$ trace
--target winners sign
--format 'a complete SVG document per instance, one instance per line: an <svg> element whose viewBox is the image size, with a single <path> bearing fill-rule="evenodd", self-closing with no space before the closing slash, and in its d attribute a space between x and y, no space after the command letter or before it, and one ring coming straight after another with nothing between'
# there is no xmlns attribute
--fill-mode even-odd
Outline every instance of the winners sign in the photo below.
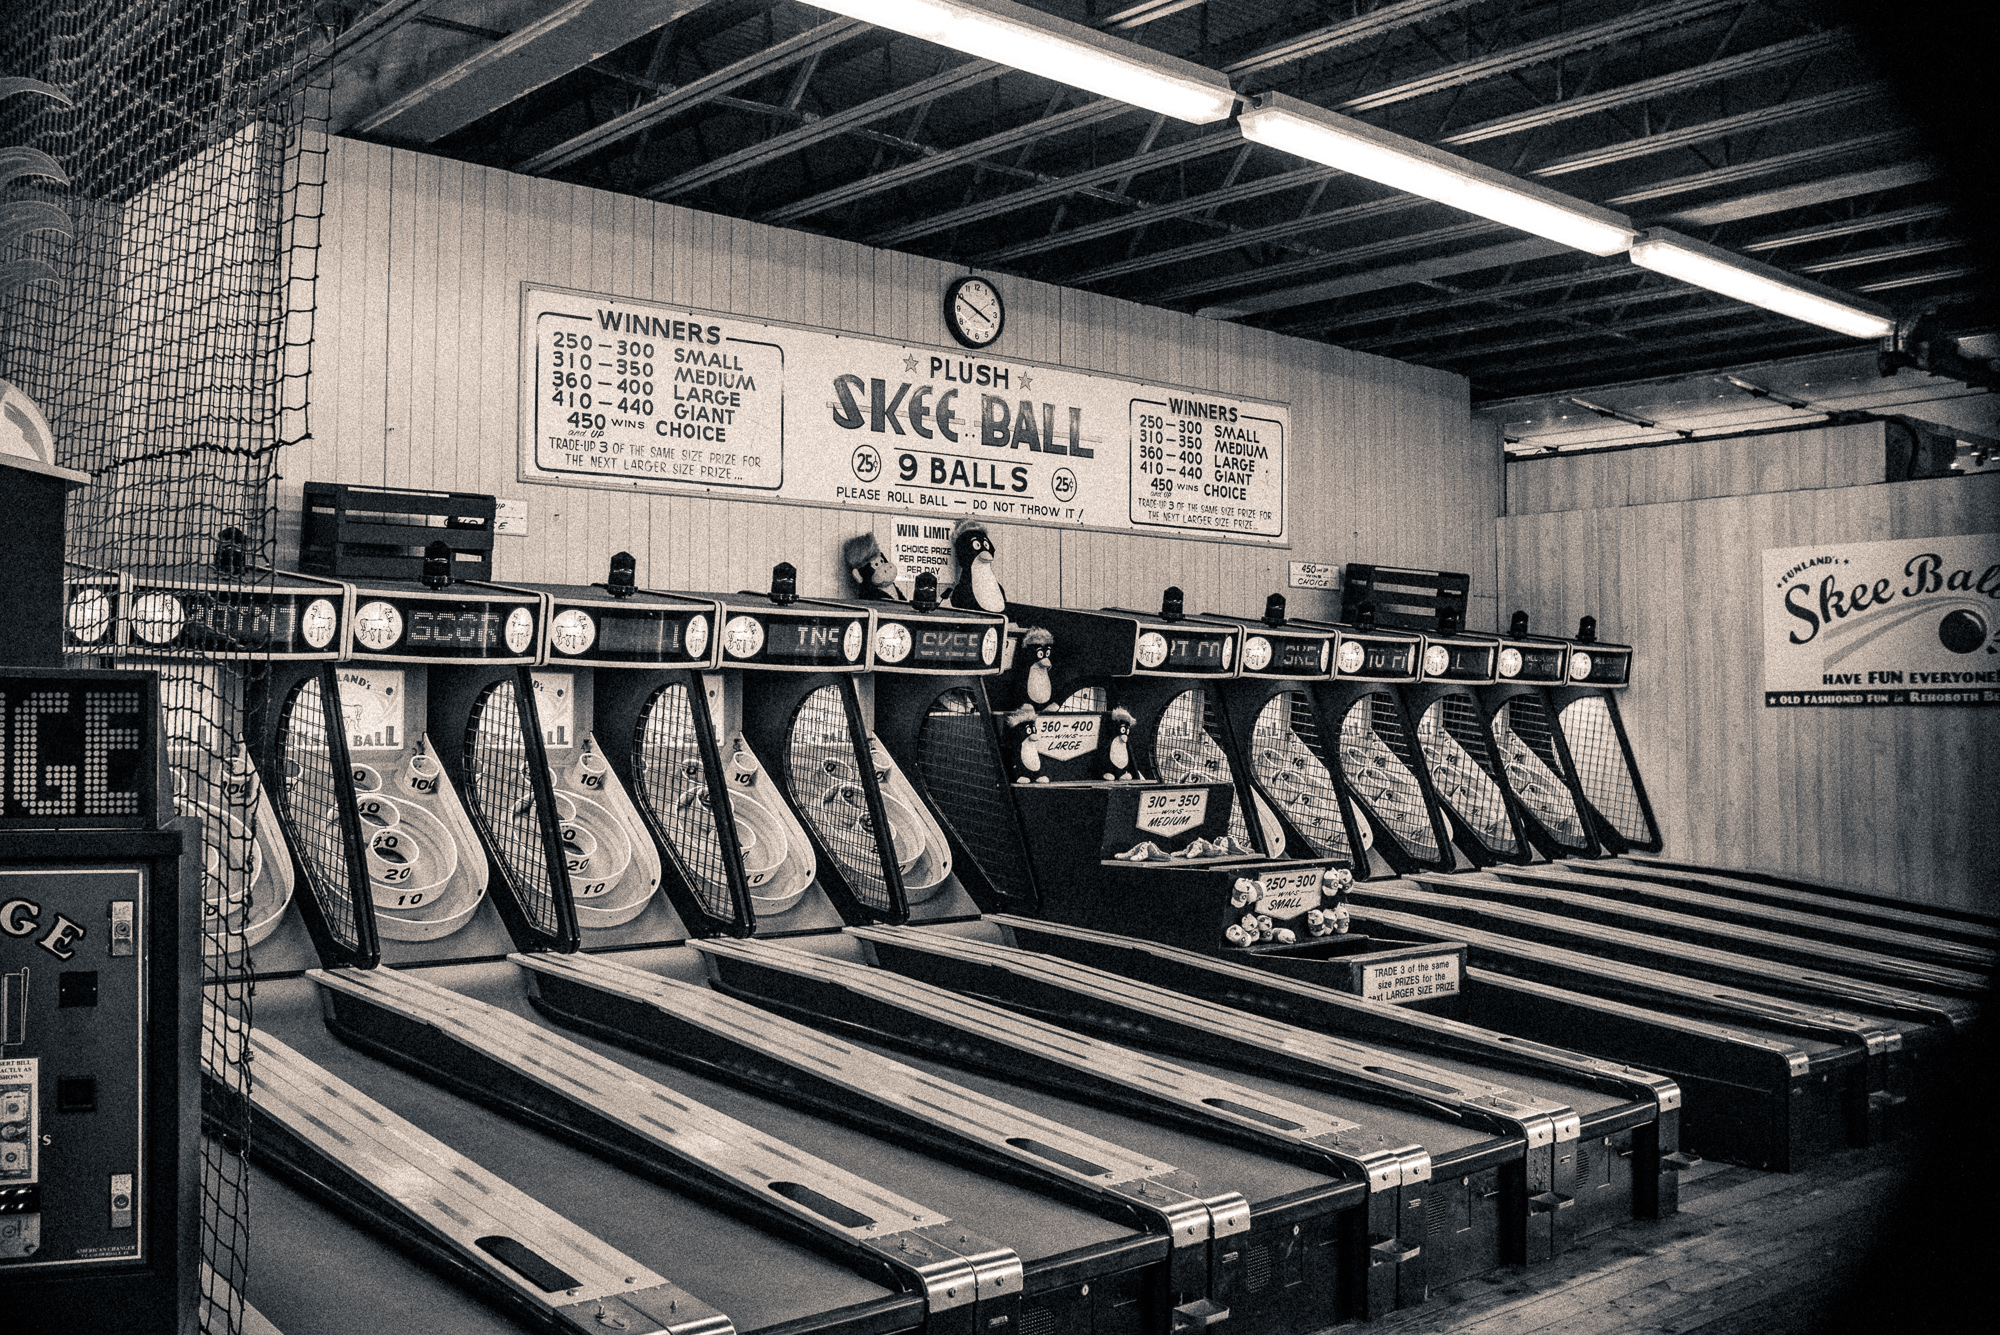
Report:
<svg viewBox="0 0 2000 1335"><path fill-rule="evenodd" d="M1030 362L976 355L529 284L523 285L521 475L524 480L896 511L952 522L962 517L1099 529L1179 533L1276 546L1289 545L1287 490L1289 411L1283 405L1169 388Z"/></svg>
<svg viewBox="0 0 2000 1335"><path fill-rule="evenodd" d="M1828 544L1763 552L1765 704L1770 707L2000 704L2000 533L1919 539Z"/></svg>

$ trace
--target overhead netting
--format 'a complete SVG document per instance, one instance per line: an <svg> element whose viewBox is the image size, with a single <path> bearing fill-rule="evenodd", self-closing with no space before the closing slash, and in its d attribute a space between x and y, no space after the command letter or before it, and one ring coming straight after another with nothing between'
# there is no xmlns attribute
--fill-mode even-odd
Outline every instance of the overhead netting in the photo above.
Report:
<svg viewBox="0 0 2000 1335"><path fill-rule="evenodd" d="M202 581L181 606L213 627L244 625L229 610L254 600L274 552L273 462L284 445L304 438L327 97L312 55L319 41L311 5L294 0L186 0L166 5L117 0L10 0L0 25L0 374L36 402L54 429L55 462L90 476L69 502L67 560L141 580ZM275 892L256 827L267 806L243 755L243 696L257 646L230 660L172 647L178 627L143 607L133 623L99 639L105 652L74 663L159 668L177 805L205 828L206 963L211 981L203 1058L212 1078L241 1091L250 1079L239 1036L250 1024L247 932ZM242 1124L205 1139L201 1174L206 1331L240 1330L249 1220ZM216 569L218 534L234 530L245 558Z"/></svg>

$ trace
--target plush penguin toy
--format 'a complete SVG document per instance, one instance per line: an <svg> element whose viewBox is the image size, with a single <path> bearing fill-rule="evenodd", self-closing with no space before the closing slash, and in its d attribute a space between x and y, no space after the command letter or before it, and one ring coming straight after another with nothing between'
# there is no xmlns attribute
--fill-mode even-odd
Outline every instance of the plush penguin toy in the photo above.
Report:
<svg viewBox="0 0 2000 1335"><path fill-rule="evenodd" d="M1054 643L1054 636L1044 628L1032 627L1025 630L1016 653L1014 669L1017 676L1020 696L1031 706L1038 709L1047 706L1052 698L1051 666Z"/></svg>
<svg viewBox="0 0 2000 1335"><path fill-rule="evenodd" d="M842 549L843 564L857 588L856 597L865 600L909 601L898 583L900 571L892 558L882 551L876 538L871 534L862 534L844 541Z"/></svg>
<svg viewBox="0 0 2000 1335"><path fill-rule="evenodd" d="M1024 705L1003 717L1008 727L1003 746L1012 749L1015 759L1015 784L1050 783L1049 775L1042 773L1042 764L1036 736L1036 711L1032 705Z"/></svg>
<svg viewBox="0 0 2000 1335"><path fill-rule="evenodd" d="M951 605L964 609L978 609L993 613L1003 613L1007 610L1006 595L993 569L996 548L984 525L974 519L963 519L954 528L952 544L959 577L950 594Z"/></svg>
<svg viewBox="0 0 2000 1335"><path fill-rule="evenodd" d="M1135 722L1134 715L1122 708L1114 708L1106 719L1101 734L1096 766L1101 778L1108 781L1138 779L1138 775L1131 762L1129 737Z"/></svg>

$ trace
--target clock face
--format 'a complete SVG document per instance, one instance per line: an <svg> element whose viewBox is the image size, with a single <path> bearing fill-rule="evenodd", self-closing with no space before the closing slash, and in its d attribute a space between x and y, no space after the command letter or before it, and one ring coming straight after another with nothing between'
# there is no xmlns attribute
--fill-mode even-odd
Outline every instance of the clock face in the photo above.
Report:
<svg viewBox="0 0 2000 1335"><path fill-rule="evenodd" d="M323 649L331 642L338 627L338 613L329 599L319 598L311 601L301 613L300 633L307 645L314 649Z"/></svg>
<svg viewBox="0 0 2000 1335"><path fill-rule="evenodd" d="M963 278L953 283L946 293L946 322L954 337L970 348L985 348L997 340L1004 326L1004 307L999 292L989 281L979 278Z"/></svg>
<svg viewBox="0 0 2000 1335"><path fill-rule="evenodd" d="M879 662L892 664L902 662L912 650L912 638L908 629L900 623L888 622L877 627L875 659Z"/></svg>
<svg viewBox="0 0 2000 1335"><path fill-rule="evenodd" d="M1244 653L1244 666L1252 672L1261 671L1270 663L1273 653L1273 647L1270 641L1264 637L1253 635L1246 639Z"/></svg>
<svg viewBox="0 0 2000 1335"><path fill-rule="evenodd" d="M1137 644L1137 659L1140 665L1149 669L1156 668L1167 659L1168 646L1165 637L1156 632L1148 631L1140 635Z"/></svg>
<svg viewBox="0 0 2000 1335"><path fill-rule="evenodd" d="M1341 672L1350 674L1360 671L1366 660L1365 652L1361 644L1351 641L1343 641L1338 652L1338 665Z"/></svg>

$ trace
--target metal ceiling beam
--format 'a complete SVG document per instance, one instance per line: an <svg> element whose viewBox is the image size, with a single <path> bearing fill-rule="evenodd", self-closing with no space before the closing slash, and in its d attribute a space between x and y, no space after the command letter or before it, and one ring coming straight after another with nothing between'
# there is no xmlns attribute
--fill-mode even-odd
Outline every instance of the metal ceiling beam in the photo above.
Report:
<svg viewBox="0 0 2000 1335"><path fill-rule="evenodd" d="M1841 45L1839 34L1819 34L1732 57L1659 79L1650 80L1491 122L1439 140L1445 145L1473 142L1534 130L1558 121L1582 117L1676 91L1808 58ZM1289 188L1302 173L1290 173L1158 206L1166 213L1148 209L1050 236L1035 238L980 257L976 262L998 264L1135 229L1164 218L1198 212ZM1199 243L1192 249L1176 249L1065 277L1066 283L1081 284L1106 280L1148 268L1231 249L1235 243L1221 237L1215 244ZM1296 220L1254 230L1244 240L1276 240L1311 228L1310 220Z"/></svg>
<svg viewBox="0 0 2000 1335"><path fill-rule="evenodd" d="M1715 330L1703 330L1676 337L1653 339L1639 345L1609 344L1594 348L1571 348L1556 355L1466 369L1461 358L1441 359L1440 364L1479 384L1563 367L1563 387L1583 390L1572 374L1573 369L1611 363L1587 374L1625 376L1625 366L1639 367L1648 376L1661 374L1656 368L1662 354L1684 347L1713 348L1722 346ZM1761 360L1786 354L1784 350L1799 347L1823 347L1849 342L1833 332L1780 317L1730 326L1726 331L1734 340L1760 339L1758 346L1735 353L1719 352L1704 365L1676 373L1690 377L1719 372L1750 358ZM1547 392L1531 389L1521 393Z"/></svg>
<svg viewBox="0 0 2000 1335"><path fill-rule="evenodd" d="M1184 264L1248 246L1278 242L1333 226L1382 217L1425 206L1431 202L1414 196L1400 195L1262 226L1235 229L1225 235L1128 259L1064 277L1064 284L1074 286L1100 283L1152 268ZM1334 263L1334 257L1326 256L1325 263Z"/></svg>
<svg viewBox="0 0 2000 1335"><path fill-rule="evenodd" d="M1207 0L1139 0L1125 8L1098 20L1096 26L1105 31L1129 31L1204 3Z"/></svg>
<svg viewBox="0 0 2000 1335"><path fill-rule="evenodd" d="M1055 181L920 219L868 237L870 244L887 246L1061 199L1081 187L1176 165L1239 147L1243 141L1232 125L1164 148L1157 148L1059 178Z"/></svg>
<svg viewBox="0 0 2000 1335"><path fill-rule="evenodd" d="M1284 65L1373 38L1475 5L1483 0L1402 0L1381 6L1370 13L1341 21L1276 43L1253 54L1222 65L1225 74L1242 75Z"/></svg>
<svg viewBox="0 0 2000 1335"><path fill-rule="evenodd" d="M711 0L664 0L636 4L631 0L571 0L558 8L399 97L351 127L354 131L392 142L429 145L528 94L708 4Z"/></svg>
<svg viewBox="0 0 2000 1335"><path fill-rule="evenodd" d="M1667 281L1635 266L1628 265L1610 269L1598 279L1639 277L1663 285L1656 287L1639 286L1635 289L1557 305L1520 308L1502 314L1358 340L1341 340L1342 346L1367 351L1429 343L1530 322L1573 318L1581 312L1605 309L1629 303L1642 304L1692 296L1694 290L1680 284L1665 285ZM1559 280L1544 280L1538 285L1544 290L1577 286L1583 275L1567 275Z"/></svg>
<svg viewBox="0 0 2000 1335"><path fill-rule="evenodd" d="M884 192L905 187L930 176L1039 139L1073 131L1139 112L1138 108L1109 99L1099 99L951 149L923 149L919 159L772 209L759 216L760 222L787 224Z"/></svg>
<svg viewBox="0 0 2000 1335"><path fill-rule="evenodd" d="M1366 292L1432 281L1440 277L1527 262L1569 252L1557 243L1533 238L1381 269L1341 278L1236 300L1230 304L1203 308L1195 313L1206 318L1228 320L1256 314L1337 299ZM1413 245L1439 238L1438 232L1401 239ZM1440 229L1449 232L1462 229Z"/></svg>
<svg viewBox="0 0 2000 1335"><path fill-rule="evenodd" d="M1886 83L1873 83L1823 93L1624 141L1560 157L1529 170L1528 176L1547 178L1565 175L1666 152L1748 131L1759 131L1787 122L1861 105L1885 96L1892 92Z"/></svg>
<svg viewBox="0 0 2000 1335"><path fill-rule="evenodd" d="M1562 32L1539 40L1445 66L1392 87L1353 97L1338 104L1336 109L1348 113L1367 111L1468 84L1518 69L1693 21L1727 9L1740 8L1746 0L1672 0L1665 4L1638 10L1616 19Z"/></svg>
<svg viewBox="0 0 2000 1335"><path fill-rule="evenodd" d="M828 50L866 30L869 25L843 18L818 26L741 59L570 138L515 165L514 170L529 174L542 174L567 165L691 109L720 94L727 93Z"/></svg>
<svg viewBox="0 0 2000 1335"><path fill-rule="evenodd" d="M1888 279L1857 285L1854 290L1865 293L1879 292L1970 276L1981 272L1977 266L1961 265L1898 276Z"/></svg>
<svg viewBox="0 0 2000 1335"><path fill-rule="evenodd" d="M1740 182L1798 167L1851 158L1860 153L1906 143L1914 137L1910 130L1895 128L1834 143L1822 145L1662 181L1603 200L1606 206L1619 209L1697 190Z"/></svg>
<svg viewBox="0 0 2000 1335"><path fill-rule="evenodd" d="M1617 318L1614 324L1597 325L1579 320L1576 327L1561 327L1545 329L1524 337L1462 349L1441 350L1427 354L1411 354L1412 358L1434 358L1447 361L1462 358L1479 359L1560 342L1570 342L1582 339L1629 336L1636 331L1665 328L1695 320L1712 320L1747 313L1762 313L1760 308L1740 303L1711 305L1635 319ZM1621 301L1635 305L1703 295L1696 289L1682 287L1677 291L1648 292L1597 304L1593 309L1615 306Z"/></svg>
<svg viewBox="0 0 2000 1335"><path fill-rule="evenodd" d="M1967 243L1959 237L1936 237L1855 251L1806 264L1797 265L1795 271L1802 274L1813 275L1837 271L1843 269L1889 262L1963 247Z"/></svg>
<svg viewBox="0 0 2000 1335"><path fill-rule="evenodd" d="M1336 331L1447 311L1470 305L1508 304L1516 298L1617 279L1634 279L1648 272L1621 261L1603 262L1586 269L1536 279L1500 283L1478 289L1447 289L1450 295L1347 313L1336 318L1324 316L1276 327L1278 332L1332 338ZM1341 339L1343 346L1360 346L1364 344Z"/></svg>
<svg viewBox="0 0 2000 1335"><path fill-rule="evenodd" d="M1756 253L1825 240L1946 216L1950 210L1944 204L1925 204L1811 226L1739 244L1738 248L1746 252Z"/></svg>
<svg viewBox="0 0 2000 1335"><path fill-rule="evenodd" d="M1268 282L1370 261L1411 250L1481 238L1506 230L1482 219L1414 233L1405 233L1296 260L1204 278L1147 295L1150 302L1164 305L1214 293L1254 287ZM1301 304L1292 295L1328 286L1324 282L1242 297L1202 311L1211 318L1228 318ZM1224 316L1218 311L1235 312Z"/></svg>
<svg viewBox="0 0 2000 1335"><path fill-rule="evenodd" d="M333 38L322 58L337 63L346 62L357 58L419 16L434 0L388 0L376 8L357 17L351 25Z"/></svg>
<svg viewBox="0 0 2000 1335"><path fill-rule="evenodd" d="M1829 178L1682 210L1666 216L1662 221L1684 227L1709 227L1899 188L1931 180L1939 173L1934 165L1926 162L1908 162Z"/></svg>
<svg viewBox="0 0 2000 1335"><path fill-rule="evenodd" d="M1211 210L1218 207L1292 189L1302 188L1342 175L1337 169L1322 167L1301 168L1164 203L1148 203L1138 213L1078 227L1051 236L1034 238L978 256L972 262L978 264L1001 264L1060 248L1106 237L1137 227ZM1285 223L1278 226L1293 227L1297 223ZM1240 233L1257 229L1233 229ZM1240 239L1229 244L1243 244Z"/></svg>
<svg viewBox="0 0 2000 1335"><path fill-rule="evenodd" d="M973 60L841 111L830 114L680 174L639 193L662 200L693 191L746 170L754 169L844 132L920 104L980 84L1006 73L1009 68L989 61Z"/></svg>
<svg viewBox="0 0 2000 1335"><path fill-rule="evenodd" d="M1540 129L1547 126L1629 106L1821 55L1847 45L1845 34L1835 30L1781 42L1640 81L1571 98L1483 122L1446 135L1435 141L1444 146L1461 146Z"/></svg>

